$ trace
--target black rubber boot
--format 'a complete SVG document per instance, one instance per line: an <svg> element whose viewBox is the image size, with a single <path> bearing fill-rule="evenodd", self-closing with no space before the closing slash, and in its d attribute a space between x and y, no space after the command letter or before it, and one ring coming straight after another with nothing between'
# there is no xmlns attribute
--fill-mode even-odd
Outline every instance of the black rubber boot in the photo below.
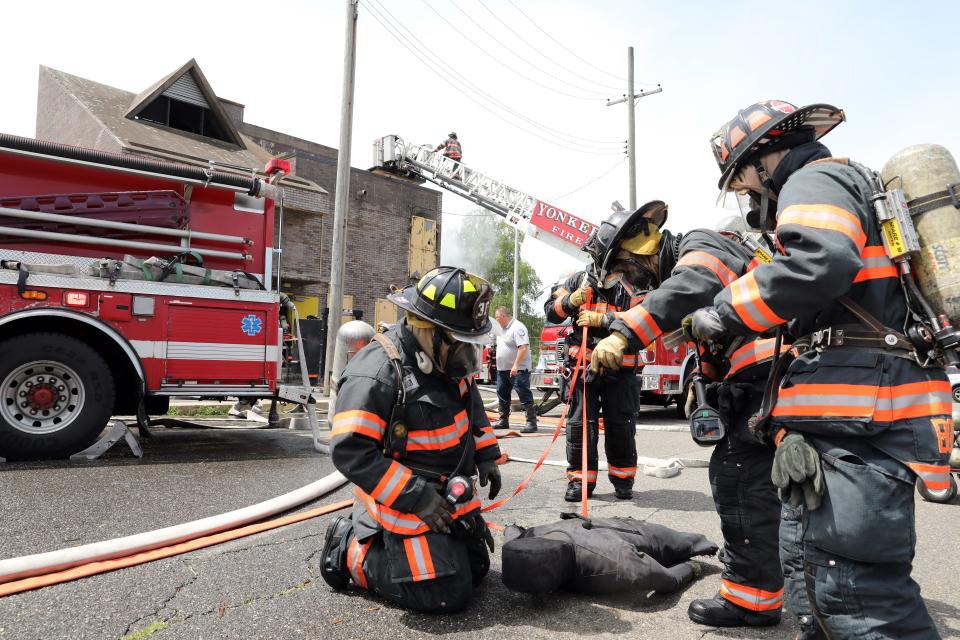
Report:
<svg viewBox="0 0 960 640"><path fill-rule="evenodd" d="M499 412L499 418L498 422L494 424L493 429L509 429L510 426L509 422L510 408L510 403L504 403L500 402L498 406Z"/></svg>
<svg viewBox="0 0 960 640"><path fill-rule="evenodd" d="M328 527L320 560L320 575L328 585L335 590L344 590L348 585L350 579L345 567L346 545L340 543L351 529L352 521L348 518L339 515Z"/></svg>
<svg viewBox="0 0 960 640"><path fill-rule="evenodd" d="M522 433L535 433L538 431L537 418L537 410L535 405L530 404L528 405L523 405L526 416L526 424L522 430Z"/></svg>
<svg viewBox="0 0 960 640"><path fill-rule="evenodd" d="M616 499L623 500L629 500L633 498L633 491L632 487L615 487L615 495Z"/></svg>
<svg viewBox="0 0 960 640"><path fill-rule="evenodd" d="M777 625L781 619L781 613L779 609L767 612L755 612L736 605L717 595L710 599L698 599L691 602L688 609L688 617L696 623L716 627L769 626Z"/></svg>
<svg viewBox="0 0 960 640"><path fill-rule="evenodd" d="M570 502L579 502L582 497L582 483L579 481L570 481L564 496L564 500ZM588 497L592 496L594 486L588 484Z"/></svg>

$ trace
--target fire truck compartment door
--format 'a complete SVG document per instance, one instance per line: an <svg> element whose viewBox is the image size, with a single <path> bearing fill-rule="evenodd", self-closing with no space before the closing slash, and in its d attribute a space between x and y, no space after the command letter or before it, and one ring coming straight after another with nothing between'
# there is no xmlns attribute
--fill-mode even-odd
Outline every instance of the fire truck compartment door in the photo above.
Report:
<svg viewBox="0 0 960 640"><path fill-rule="evenodd" d="M266 364L268 357L268 336L272 335L269 330L265 311L239 308L217 308L194 305L170 305L168 316L168 341L166 355L166 377L169 383L194 382L210 384L227 383L264 384L267 376ZM276 360L276 353L271 356Z"/></svg>

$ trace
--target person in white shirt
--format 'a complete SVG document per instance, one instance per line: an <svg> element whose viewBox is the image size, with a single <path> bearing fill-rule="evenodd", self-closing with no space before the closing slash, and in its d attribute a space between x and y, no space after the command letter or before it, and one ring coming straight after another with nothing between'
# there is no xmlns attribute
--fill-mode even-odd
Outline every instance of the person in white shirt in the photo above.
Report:
<svg viewBox="0 0 960 640"><path fill-rule="evenodd" d="M512 391L515 389L526 414L526 425L522 430L523 434L537 432L537 415L530 387L531 354L528 330L519 320L513 318L505 306L499 306L495 312L495 318L503 331L496 339L497 391L499 406L499 421L494 425L495 429L509 429L509 416Z"/></svg>

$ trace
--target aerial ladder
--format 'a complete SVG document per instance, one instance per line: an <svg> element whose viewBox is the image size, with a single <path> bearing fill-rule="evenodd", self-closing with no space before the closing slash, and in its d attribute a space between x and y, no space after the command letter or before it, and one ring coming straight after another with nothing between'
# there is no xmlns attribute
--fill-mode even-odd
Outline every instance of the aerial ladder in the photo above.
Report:
<svg viewBox="0 0 960 640"><path fill-rule="evenodd" d="M502 217L507 224L530 236L583 262L590 258L581 248L596 225L471 168L426 146L406 142L398 135L387 135L374 141L374 172L388 173L411 179L429 181Z"/></svg>

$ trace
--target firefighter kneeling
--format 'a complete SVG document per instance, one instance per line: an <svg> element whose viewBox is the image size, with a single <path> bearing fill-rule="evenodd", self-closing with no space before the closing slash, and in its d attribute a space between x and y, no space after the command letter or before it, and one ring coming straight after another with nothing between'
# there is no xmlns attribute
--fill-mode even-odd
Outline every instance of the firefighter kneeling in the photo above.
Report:
<svg viewBox="0 0 960 640"><path fill-rule="evenodd" d="M356 502L351 518L338 518L328 528L321 561L321 575L333 589L344 589L350 581L400 605L422 612L454 612L468 605L473 589L489 570L493 540L482 517L473 475L476 470L481 487L490 484L489 497L493 499L502 485L496 461L501 455L473 377L480 367L480 344L487 343L494 328L487 314L493 292L486 280L452 267L440 267L427 273L416 285L390 295L388 299L406 311L405 319L358 353L343 372L332 422L332 456L335 467L356 485Z"/></svg>

